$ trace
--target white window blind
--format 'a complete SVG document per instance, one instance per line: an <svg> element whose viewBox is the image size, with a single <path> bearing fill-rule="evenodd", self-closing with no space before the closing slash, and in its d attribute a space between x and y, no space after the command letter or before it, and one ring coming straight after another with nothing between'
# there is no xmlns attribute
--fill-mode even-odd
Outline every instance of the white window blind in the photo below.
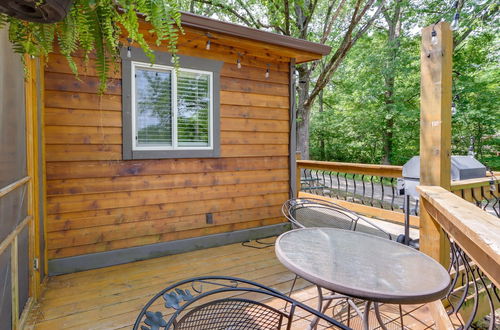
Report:
<svg viewBox="0 0 500 330"><path fill-rule="evenodd" d="M177 84L177 140L179 146L202 146L207 147L210 143L209 139L210 121L210 75L202 73L180 71L178 75Z"/></svg>
<svg viewBox="0 0 500 330"><path fill-rule="evenodd" d="M133 109L133 122L132 127L135 140L133 144L135 150L201 149L212 149L212 118L213 114L212 85L212 73L202 71L186 69L178 69L177 71L170 67L154 65L153 66L135 62L133 66Z"/></svg>

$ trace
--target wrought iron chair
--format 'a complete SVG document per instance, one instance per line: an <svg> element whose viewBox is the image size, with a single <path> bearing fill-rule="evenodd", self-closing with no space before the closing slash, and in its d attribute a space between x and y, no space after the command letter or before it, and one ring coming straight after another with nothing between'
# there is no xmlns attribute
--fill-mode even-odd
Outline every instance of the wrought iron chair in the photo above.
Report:
<svg viewBox="0 0 500 330"><path fill-rule="evenodd" d="M319 199L308 198L310 199L291 199L285 202L282 207L282 213L291 223L294 228L321 227L329 227L349 230L358 231L386 238L393 239L391 235L372 222L354 212L335 203Z"/></svg>
<svg viewBox="0 0 500 330"><path fill-rule="evenodd" d="M291 199L285 202L282 207L282 213L290 222L293 228L324 227L337 228L347 230L358 231L393 240L392 235L367 219L354 212L335 203L320 199L309 198L307 199ZM333 293L324 296L318 290L321 301L328 301L323 310L324 311L329 307L333 300L343 300L347 303L348 313L348 320L350 317L350 311L352 307L360 316L361 314L353 299L346 296ZM288 295L290 298L299 275L296 275Z"/></svg>
<svg viewBox="0 0 500 330"><path fill-rule="evenodd" d="M172 285L159 292L144 306L136 320L133 329L138 330L180 329L185 330L251 330L267 330L292 329L294 322L304 322L309 323L313 319L319 319L319 324L329 329L351 329L341 323L295 300L288 297L273 289L257 283L239 278L220 276L204 276L185 280ZM287 310L279 308L286 303L291 304L291 308ZM304 323L301 323L300 328L304 329Z"/></svg>

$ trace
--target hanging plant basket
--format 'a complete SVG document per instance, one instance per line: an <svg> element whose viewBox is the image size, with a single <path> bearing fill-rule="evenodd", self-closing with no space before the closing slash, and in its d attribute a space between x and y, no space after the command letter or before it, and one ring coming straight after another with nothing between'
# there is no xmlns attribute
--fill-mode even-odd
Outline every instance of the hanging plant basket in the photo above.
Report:
<svg viewBox="0 0 500 330"><path fill-rule="evenodd" d="M12 17L22 20L41 23L52 23L60 21L66 17L73 2L73 0L43 0L40 4L38 0L4 0L0 2L0 12L4 13Z"/></svg>

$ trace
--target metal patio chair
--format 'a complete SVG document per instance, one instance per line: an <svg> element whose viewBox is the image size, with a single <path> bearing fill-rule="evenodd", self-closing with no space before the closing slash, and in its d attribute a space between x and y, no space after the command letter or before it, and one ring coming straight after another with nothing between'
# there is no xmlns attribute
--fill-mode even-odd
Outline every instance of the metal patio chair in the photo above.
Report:
<svg viewBox="0 0 500 330"><path fill-rule="evenodd" d="M388 239L393 240L392 235L364 217L350 210L335 203L320 199L308 198L306 199L291 199L286 201L282 207L282 213L289 221L294 229L300 228L321 227L337 228L347 230L358 231ZM350 309L353 308L360 316L360 312L356 305L354 300L346 296L333 293L323 296L320 299L327 302L323 310L324 311L329 307L333 300L343 300L347 303L348 311L348 320L350 317ZM291 288L288 294L290 298L299 275L295 275Z"/></svg>
<svg viewBox="0 0 500 330"><path fill-rule="evenodd" d="M291 223L294 228L323 227L338 228L348 230L358 231L393 240L392 236L374 223L354 212L335 203L319 199L307 198L309 199L291 199L285 202L282 207L282 213Z"/></svg>
<svg viewBox="0 0 500 330"><path fill-rule="evenodd" d="M197 330L265 330L292 329L294 322L301 322L300 330L304 328L304 324L309 324L311 320L317 318L322 328L333 329L351 329L341 323L273 289L257 283L239 278L220 276L204 276L185 280L172 285L159 292L144 306L136 320L133 329L150 330L168 329ZM281 308L286 303L292 306L287 310Z"/></svg>

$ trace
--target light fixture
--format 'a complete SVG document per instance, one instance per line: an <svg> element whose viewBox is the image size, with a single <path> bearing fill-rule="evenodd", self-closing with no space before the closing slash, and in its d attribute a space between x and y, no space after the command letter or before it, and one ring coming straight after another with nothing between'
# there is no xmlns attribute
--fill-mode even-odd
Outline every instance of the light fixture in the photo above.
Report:
<svg viewBox="0 0 500 330"><path fill-rule="evenodd" d="M131 58L132 57L131 50L131 45L132 39L128 38L127 40L129 45L128 44L127 51L127 58Z"/></svg>
<svg viewBox="0 0 500 330"><path fill-rule="evenodd" d="M454 116L457 112L457 110L455 102L452 102L451 111L451 115Z"/></svg>
<svg viewBox="0 0 500 330"><path fill-rule="evenodd" d="M431 34L431 44L433 45L437 45L438 43L437 33L434 29L433 27Z"/></svg>
<svg viewBox="0 0 500 330"><path fill-rule="evenodd" d="M492 177L489 182L490 187L490 191L492 192L496 191L495 181L493 177Z"/></svg>
<svg viewBox="0 0 500 330"><path fill-rule="evenodd" d="M238 53L237 64L237 68L240 69L241 69L242 65L241 64L241 55L242 54Z"/></svg>
<svg viewBox="0 0 500 330"><path fill-rule="evenodd" d="M451 29L454 31L458 29L459 27L459 22L460 14L457 12L456 12L453 19L451 26Z"/></svg>
<svg viewBox="0 0 500 330"><path fill-rule="evenodd" d="M267 64L267 70L266 68L265 78L268 79L270 75L270 64Z"/></svg>
<svg viewBox="0 0 500 330"><path fill-rule="evenodd" d="M207 41L205 49L208 50L210 50L211 46L211 42L209 38L208 41Z"/></svg>

